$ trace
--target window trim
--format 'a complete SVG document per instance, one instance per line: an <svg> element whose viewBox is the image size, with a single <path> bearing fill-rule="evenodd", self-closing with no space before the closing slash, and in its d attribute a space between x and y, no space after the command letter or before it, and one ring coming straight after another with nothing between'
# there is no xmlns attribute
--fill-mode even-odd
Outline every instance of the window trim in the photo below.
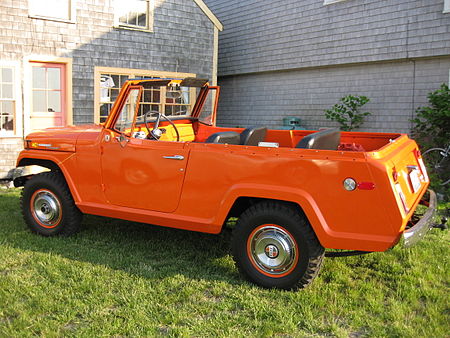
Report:
<svg viewBox="0 0 450 338"><path fill-rule="evenodd" d="M154 0L146 0L147 2L147 19L146 28L140 27L142 26L136 26L122 23L118 20L120 16L115 5L114 9L114 28L130 30L148 32L153 32L153 25L154 19L153 21L154 13Z"/></svg>
<svg viewBox="0 0 450 338"><path fill-rule="evenodd" d="M324 0L323 6L324 5L329 5L340 2L346 1L348 0Z"/></svg>
<svg viewBox="0 0 450 338"><path fill-rule="evenodd" d="M444 0L444 6L443 13L450 13L450 0Z"/></svg>
<svg viewBox="0 0 450 338"><path fill-rule="evenodd" d="M100 86L101 78L101 74L105 73L115 75L142 76L154 77L169 78L177 78L192 77L196 77L196 74L192 73L184 73L174 72L160 71L140 69L122 68L110 67L95 67L94 70L94 123L100 124L101 87ZM195 101L195 98L192 99Z"/></svg>
<svg viewBox="0 0 450 338"><path fill-rule="evenodd" d="M0 131L0 138L16 138L23 137L23 119L22 96L20 82L20 62L16 61L6 61L0 60L0 67L13 68L13 89L14 111L14 125L13 132L4 132Z"/></svg>
<svg viewBox="0 0 450 338"><path fill-rule="evenodd" d="M75 24L76 22L76 1L78 0L67 0L71 2L69 6L70 10L70 15L69 19L59 18L37 14L32 12L31 9L30 2L35 0L28 0L28 9L29 17L35 19L40 19L44 20L60 22L71 23Z"/></svg>

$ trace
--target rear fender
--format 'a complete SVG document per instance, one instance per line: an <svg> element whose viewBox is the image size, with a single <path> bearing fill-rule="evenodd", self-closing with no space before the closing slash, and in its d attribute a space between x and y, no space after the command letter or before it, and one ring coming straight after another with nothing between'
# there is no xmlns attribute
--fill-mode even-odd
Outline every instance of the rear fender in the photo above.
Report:
<svg viewBox="0 0 450 338"><path fill-rule="evenodd" d="M331 229L314 198L305 190L288 187L259 185L255 184L240 184L232 187L226 195L221 205L217 217L214 221L214 224L224 224L229 212L232 208L236 200L240 197L245 197L283 201L297 204L303 211L322 246L326 248L339 249L369 251L384 251L390 248L396 240L395 236L391 235L384 236L371 234L341 232Z"/></svg>
<svg viewBox="0 0 450 338"><path fill-rule="evenodd" d="M289 202L296 204L302 209L309 221L319 239L326 237L328 232L329 233L333 231L329 228L317 204L309 193L303 190L278 186L271 186L252 184L239 184L232 187L227 193L220 207L220 210L214 223L219 224L223 224L225 221L236 200L241 197L249 197L251 198Z"/></svg>

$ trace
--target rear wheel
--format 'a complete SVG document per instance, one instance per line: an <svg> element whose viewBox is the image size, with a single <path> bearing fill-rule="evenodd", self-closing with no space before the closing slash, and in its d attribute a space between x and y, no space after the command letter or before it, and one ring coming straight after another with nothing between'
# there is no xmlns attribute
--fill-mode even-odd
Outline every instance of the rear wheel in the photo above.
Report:
<svg viewBox="0 0 450 338"><path fill-rule="evenodd" d="M237 223L233 234L232 247L233 256L241 273L251 281L263 287L284 289L303 288L310 284L320 270L324 255L324 249L319 242L308 221L297 209L287 204L272 202L262 202L249 208L242 214Z"/></svg>
<svg viewBox="0 0 450 338"><path fill-rule="evenodd" d="M69 189L62 175L56 172L46 172L34 176L26 183L22 192L21 200L21 204L24 221L33 232L46 236L59 235L71 235L79 230L82 218L82 214L76 206L74 202Z"/></svg>

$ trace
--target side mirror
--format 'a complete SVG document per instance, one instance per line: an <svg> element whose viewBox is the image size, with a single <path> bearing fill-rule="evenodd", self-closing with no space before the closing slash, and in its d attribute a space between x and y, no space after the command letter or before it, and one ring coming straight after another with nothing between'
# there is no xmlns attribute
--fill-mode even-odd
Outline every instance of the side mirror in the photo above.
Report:
<svg viewBox="0 0 450 338"><path fill-rule="evenodd" d="M118 142L121 147L125 147L126 145L129 141L129 139L123 134L118 135L120 136L116 136L116 138Z"/></svg>

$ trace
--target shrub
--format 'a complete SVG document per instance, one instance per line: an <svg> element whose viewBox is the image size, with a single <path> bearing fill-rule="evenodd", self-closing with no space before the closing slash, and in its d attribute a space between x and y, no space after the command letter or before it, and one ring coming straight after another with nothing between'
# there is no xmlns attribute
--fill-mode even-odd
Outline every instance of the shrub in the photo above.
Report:
<svg viewBox="0 0 450 338"><path fill-rule="evenodd" d="M439 90L428 93L429 107L419 107L416 112L416 118L411 120L414 124L412 128L412 134L415 140L420 144L422 152L427 149L436 147L440 148L444 148L449 145L450 141L450 91L448 85L442 84ZM440 175L436 171L430 163L432 154L424 155L431 180L431 188L444 196L444 200L450 199L450 184L442 185L443 181Z"/></svg>
<svg viewBox="0 0 450 338"><path fill-rule="evenodd" d="M370 101L366 96L357 96L349 95L340 99L340 103L336 104L330 109L325 110L325 117L330 120L338 122L341 126L340 129L346 131L350 131L360 127L363 123L365 117L372 114L369 112L361 112L359 111L361 107Z"/></svg>
<svg viewBox="0 0 450 338"><path fill-rule="evenodd" d="M450 142L450 93L449 86L443 83L439 89L428 94L429 106L427 107L419 107L416 112L417 113L416 118L412 119L414 125L412 128L412 134L416 141L422 146L423 150L434 147L444 147Z"/></svg>

